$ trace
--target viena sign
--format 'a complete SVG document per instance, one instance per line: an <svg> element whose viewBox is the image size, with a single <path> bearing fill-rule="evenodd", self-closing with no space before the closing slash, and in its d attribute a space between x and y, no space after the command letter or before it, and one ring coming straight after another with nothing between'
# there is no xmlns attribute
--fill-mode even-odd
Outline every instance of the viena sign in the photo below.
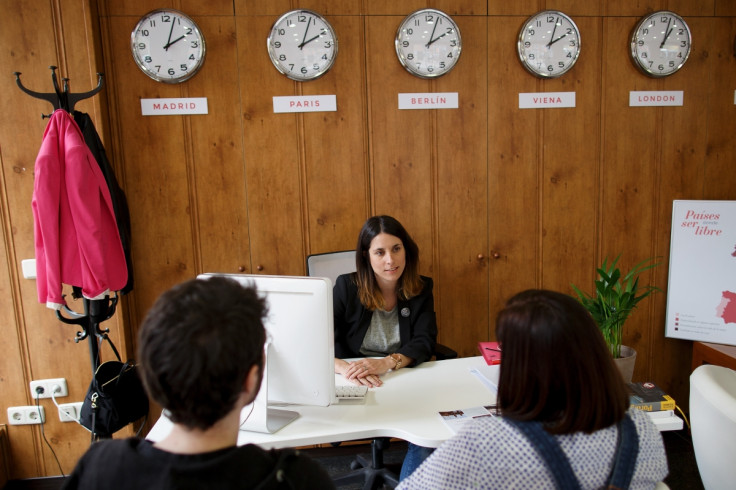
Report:
<svg viewBox="0 0 736 490"><path fill-rule="evenodd" d="M146 116L163 115L185 115L208 114L208 107L207 98L159 98L155 99L141 99L141 107L142 115Z"/></svg>

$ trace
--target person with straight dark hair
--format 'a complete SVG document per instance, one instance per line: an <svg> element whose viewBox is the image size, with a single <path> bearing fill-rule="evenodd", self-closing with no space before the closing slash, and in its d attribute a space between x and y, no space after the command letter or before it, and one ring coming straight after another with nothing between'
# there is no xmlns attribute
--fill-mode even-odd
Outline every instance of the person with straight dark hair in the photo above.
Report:
<svg viewBox="0 0 736 490"><path fill-rule="evenodd" d="M399 221L392 217L383 215L369 218L360 231L356 248L356 272L339 276L334 287L335 371L354 383L375 387L382 386L380 375L408 367L416 366L430 359L435 351L437 331L432 278L419 275L419 248ZM401 471L400 478L406 478L433 450L410 443ZM344 359L353 359L350 363Z"/></svg>
<svg viewBox="0 0 736 490"><path fill-rule="evenodd" d="M239 489L268 488L298 489L335 488L328 474L315 462L293 450L264 450L254 445L236 446L242 409L254 400L259 390L263 373L265 333L263 319L267 312L266 302L253 287L246 287L231 278L214 277L187 281L162 294L147 314L139 334L138 357L144 385L150 397L165 409L174 426L167 436L155 443L135 438L103 441L93 444L78 463L72 475L65 480L64 489L194 489L227 488Z"/></svg>
<svg viewBox="0 0 736 490"><path fill-rule="evenodd" d="M335 371L357 384L381 386L380 375L389 371L417 365L431 358L435 349L437 332L433 293L433 283L431 278L419 275L419 248L400 222L389 216L374 216L367 220L360 231L356 248L356 272L339 276L334 287ZM343 358L362 358L354 362L346 362Z"/></svg>
<svg viewBox="0 0 736 490"><path fill-rule="evenodd" d="M589 313L571 296L547 290L529 290L513 296L497 316L496 335L502 352L497 399L498 415L471 420L453 437L440 446L398 489L455 488L579 488L590 489L610 486L638 489L652 488L668 474L667 461L661 436L645 412L629 408L628 391L598 328Z"/></svg>

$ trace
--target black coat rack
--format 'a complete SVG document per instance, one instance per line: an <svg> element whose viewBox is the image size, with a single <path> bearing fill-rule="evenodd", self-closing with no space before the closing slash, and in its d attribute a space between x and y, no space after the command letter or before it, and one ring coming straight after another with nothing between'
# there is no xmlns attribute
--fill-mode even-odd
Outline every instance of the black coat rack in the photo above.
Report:
<svg viewBox="0 0 736 490"><path fill-rule="evenodd" d="M14 72L17 84L22 91L35 98L45 100L51 103L55 109L63 109L71 114L74 110L75 104L80 101L91 97L98 93L103 87L103 74L98 72L98 85L90 91L83 93L69 93L69 78L62 78L63 85L63 89L60 89L56 73L57 66L52 65L48 67L52 70L51 78L56 93L43 93L30 90L24 87L20 79L21 72ZM50 117L50 115L42 114L42 118L46 117Z"/></svg>
<svg viewBox="0 0 736 490"><path fill-rule="evenodd" d="M76 333L75 342L89 339L89 349L93 376L100 364L99 353L100 343L104 340L109 340L107 335L109 329L101 329L100 324L112 317L115 311L118 299L117 293L111 298L107 295L102 299L93 299L83 298L84 313L79 313L71 309L65 304L62 309L56 311L57 318L64 323L79 325L83 330ZM55 110L62 109L72 114L76 102L92 97L103 88L103 73L98 73L98 86L91 90L83 93L69 93L69 78L62 78L63 85L60 89L56 73L57 66L50 66L54 93L43 93L30 90L22 85L20 78L21 72L14 72L17 84L22 91L35 98L45 100L52 104ZM74 297L80 297L82 293L75 288ZM117 357L120 357L113 344L109 342ZM51 115L42 114L42 119ZM64 316L63 311L69 316Z"/></svg>
<svg viewBox="0 0 736 490"><path fill-rule="evenodd" d="M109 340L108 335L110 329L101 329L99 324L111 318L115 312L118 298L116 294L111 298L107 295L102 299L93 299L83 298L84 313L82 314L71 309L65 304L62 309L56 311L57 318L64 323L78 325L84 330L76 332L75 342L77 343L85 339L89 339L89 350L93 376L100 364L99 353L100 346L103 340ZM113 343L109 343L117 357L120 357ZM67 317L62 314L62 310L69 316Z"/></svg>

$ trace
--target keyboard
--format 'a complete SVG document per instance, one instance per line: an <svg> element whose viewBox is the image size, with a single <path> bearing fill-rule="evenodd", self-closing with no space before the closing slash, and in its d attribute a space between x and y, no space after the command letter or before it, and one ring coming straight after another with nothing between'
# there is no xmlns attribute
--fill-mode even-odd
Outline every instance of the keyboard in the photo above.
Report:
<svg viewBox="0 0 736 490"><path fill-rule="evenodd" d="M364 399L366 395L368 390L368 386L362 385L335 385L335 391L336 397L340 400L359 400Z"/></svg>

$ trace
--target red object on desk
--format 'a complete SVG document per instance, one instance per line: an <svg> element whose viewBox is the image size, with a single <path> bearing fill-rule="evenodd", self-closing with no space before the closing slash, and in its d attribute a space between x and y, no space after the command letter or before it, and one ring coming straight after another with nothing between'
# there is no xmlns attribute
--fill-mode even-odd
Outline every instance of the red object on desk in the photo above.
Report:
<svg viewBox="0 0 736 490"><path fill-rule="evenodd" d="M479 342L478 345L481 354L485 360L488 365L496 365L501 363L501 350L498 345L498 342Z"/></svg>

